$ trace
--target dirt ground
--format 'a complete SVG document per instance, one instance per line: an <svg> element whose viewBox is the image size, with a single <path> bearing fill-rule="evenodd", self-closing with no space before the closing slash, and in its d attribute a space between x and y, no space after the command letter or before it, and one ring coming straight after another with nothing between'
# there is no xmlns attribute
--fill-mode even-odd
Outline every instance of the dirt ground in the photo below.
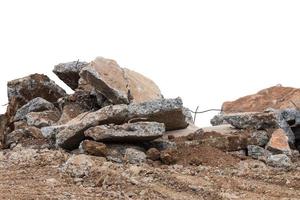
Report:
<svg viewBox="0 0 300 200"><path fill-rule="evenodd" d="M300 199L300 159L295 160L293 168L289 170L277 169L267 166L263 162L246 158L241 159L224 152L206 147L200 148L194 153L187 152L184 156L192 158L181 161L174 165L163 165L158 162L150 162L138 165L126 164L119 164L108 162L103 158L87 156L95 162L89 175L82 178L75 178L68 174L62 172L62 166L71 155L61 150L40 150L29 148L17 147L12 150L0 151L0 199L115 199L176 199L181 200L186 199L190 200L199 199ZM188 163L194 159L198 158L199 162Z"/></svg>

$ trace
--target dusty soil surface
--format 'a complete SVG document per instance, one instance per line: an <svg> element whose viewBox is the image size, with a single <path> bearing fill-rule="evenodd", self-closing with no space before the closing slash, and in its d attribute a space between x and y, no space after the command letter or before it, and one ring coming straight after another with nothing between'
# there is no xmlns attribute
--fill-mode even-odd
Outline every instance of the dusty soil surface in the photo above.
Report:
<svg viewBox="0 0 300 200"><path fill-rule="evenodd" d="M108 163L104 158L89 156L95 162L89 174L81 178L75 178L61 170L63 165L71 155L61 150L40 150L16 146L13 150L0 151L0 199L123 199L176 199L180 200L189 199L300 199L300 159L296 158L292 169L288 170L272 168L260 161L249 159L240 159L222 151L206 147L199 148L195 151L188 151L181 156L192 157L181 161L174 165L163 165L159 162L150 162L139 165ZM198 158L199 162L189 162Z"/></svg>

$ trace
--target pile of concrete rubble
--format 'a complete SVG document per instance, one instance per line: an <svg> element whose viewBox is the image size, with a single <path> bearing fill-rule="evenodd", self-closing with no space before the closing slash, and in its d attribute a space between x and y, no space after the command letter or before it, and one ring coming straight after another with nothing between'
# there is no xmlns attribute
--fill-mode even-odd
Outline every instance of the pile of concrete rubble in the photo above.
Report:
<svg viewBox="0 0 300 200"><path fill-rule="evenodd" d="M174 163L181 158L176 158L176 153L172 154L177 148L177 138L188 138L184 143L186 148L199 145L208 145L235 154L240 154L260 160L274 167L288 167L292 165L292 157L298 153L300 136L300 111L295 108L278 108L264 102L265 107L258 110L244 109L244 104L236 108L239 112L232 111L232 104L220 114L214 117L211 122L213 126L201 129L193 125L191 113L184 107L181 98L165 99L156 84L151 80L138 73L125 68L121 68L115 61L99 57L90 63L77 61L56 65L53 71L64 83L74 90L74 94L68 94L59 86L45 75L35 74L7 82L8 96L7 112L0 116L0 144L3 149L11 149L18 145L40 148L62 148L69 152L76 154L87 154L104 157L108 160L120 163L124 162L139 163L147 161L147 159L159 161L166 164ZM259 105L259 101L254 102Z"/></svg>
<svg viewBox="0 0 300 200"><path fill-rule="evenodd" d="M115 61L99 57L89 63L78 61L56 65L53 71L61 80L74 90L73 94L68 95L65 91L46 76L41 74L34 74L7 82L9 103L5 114L1 116L1 148L12 148L18 144L36 146L40 148L62 148L69 151L85 153L98 156L103 156L110 160L118 162L128 161L132 163L146 161L146 150L156 147L160 145L169 145L157 140L163 136L166 131L186 128L190 122L191 116L187 109L183 107L181 98L169 99L163 98L159 89L154 82L140 74L125 68L120 68Z"/></svg>

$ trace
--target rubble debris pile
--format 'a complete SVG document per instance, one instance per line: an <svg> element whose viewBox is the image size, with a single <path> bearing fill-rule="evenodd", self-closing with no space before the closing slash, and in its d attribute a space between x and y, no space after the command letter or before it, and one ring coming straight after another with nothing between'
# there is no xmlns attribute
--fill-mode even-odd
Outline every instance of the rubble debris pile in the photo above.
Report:
<svg viewBox="0 0 300 200"><path fill-rule="evenodd" d="M185 129L191 122L191 115L188 110L184 108L181 98L169 99L163 98L159 88L152 80L138 73L126 68L122 68L113 60L98 57L91 63L76 61L55 65L53 72L68 86L75 91L71 94L68 94L45 75L39 74L34 74L8 82L8 98L9 102L6 113L0 116L1 122L0 126L1 148L13 148L19 144L24 146L28 145L43 148L62 148L67 151L78 152L91 155L105 157L109 160L117 162L141 163L147 159L146 151L153 152L155 144L162 146L169 141L161 138L170 130ZM154 159L160 159L160 150L156 153L159 157L149 156Z"/></svg>
<svg viewBox="0 0 300 200"><path fill-rule="evenodd" d="M39 74L34 74L8 82L8 98L9 102L6 113L0 116L0 140L1 148L12 149L19 145L39 148L62 149L72 154L87 154L83 156L75 155L62 167L62 171L73 173L76 178L87 175L90 161L84 162L80 160L88 155L100 157L112 162L138 164L149 162L171 165L177 163L196 165L206 162L201 156L203 151L214 150L214 155L219 153L223 155L229 154L260 160L273 167L288 168L292 165L292 160L295 150L299 150L300 140L300 111L296 108L292 108L288 101L293 101L293 105L297 102L300 95L296 89L276 87L261 91L253 97L245 97L234 102L226 102L223 106L223 112L213 118L211 122L213 126L201 129L194 125L190 111L184 107L181 98L165 99L156 84L148 78L136 72L119 66L116 61L99 57L90 63L77 61L59 64L55 66L53 72L68 86L75 92L68 94L45 75ZM75 162L83 166L83 171L74 171L72 167ZM236 157L229 157L228 161L235 162Z"/></svg>

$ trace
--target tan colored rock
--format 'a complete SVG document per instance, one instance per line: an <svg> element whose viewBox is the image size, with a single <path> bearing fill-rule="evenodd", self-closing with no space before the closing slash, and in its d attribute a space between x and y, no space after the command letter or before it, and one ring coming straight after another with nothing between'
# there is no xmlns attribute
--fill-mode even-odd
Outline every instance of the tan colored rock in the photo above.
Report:
<svg viewBox="0 0 300 200"><path fill-rule="evenodd" d="M233 101L224 102L222 108L224 113L247 112L262 112L267 109L270 108L278 109L295 108L295 105L293 105L293 101L300 108L300 89L295 88L278 86L275 86L262 90L255 94L246 96Z"/></svg>
<svg viewBox="0 0 300 200"><path fill-rule="evenodd" d="M91 155L105 157L107 154L107 148L105 144L103 143L90 140L84 140L80 145L79 150L80 148L81 152L86 153Z"/></svg>
<svg viewBox="0 0 300 200"><path fill-rule="evenodd" d="M80 75L88 84L92 86L101 93L114 104L120 104L124 103L127 104L130 102L138 102L136 103L162 98L162 96L159 89L155 83L149 79L138 73L127 69L122 68L113 60L107 59L100 57L98 57L93 61L86 67L82 69Z"/></svg>
<svg viewBox="0 0 300 200"><path fill-rule="evenodd" d="M153 81L146 77L132 70L126 69L128 68L124 68L125 74L125 76L128 81L128 87L130 91L130 97L128 98L132 98L132 102L137 103L144 102L157 99L161 99L162 97L161 92L159 88Z"/></svg>
<svg viewBox="0 0 300 200"><path fill-rule="evenodd" d="M288 138L286 135L284 130L282 129L276 129L272 134L271 138L269 142L266 147L266 149L274 153L275 154L280 154L285 153L283 154L291 155L291 150L289 146L288 139Z"/></svg>

